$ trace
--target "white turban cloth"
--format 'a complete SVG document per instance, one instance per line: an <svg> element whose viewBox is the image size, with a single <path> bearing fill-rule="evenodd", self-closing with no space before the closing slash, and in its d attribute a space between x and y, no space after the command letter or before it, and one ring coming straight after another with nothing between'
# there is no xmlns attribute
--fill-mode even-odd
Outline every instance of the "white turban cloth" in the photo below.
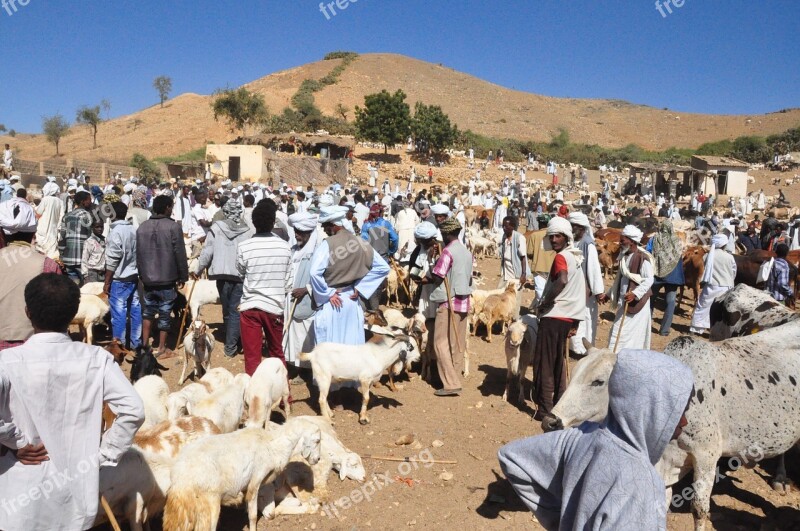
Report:
<svg viewBox="0 0 800 531"><path fill-rule="evenodd" d="M438 233L438 229L433 223L425 221L421 223L415 228L414 233L415 237L422 239L428 239L436 237Z"/></svg>
<svg viewBox="0 0 800 531"><path fill-rule="evenodd" d="M347 207L339 206L326 206L321 209L319 221L321 223L331 223L335 225L342 226L346 213L350 211Z"/></svg>
<svg viewBox="0 0 800 531"><path fill-rule="evenodd" d="M73 186L77 188L78 183L77 179L73 178L72 178L68 180L68 184L69 186Z"/></svg>
<svg viewBox="0 0 800 531"><path fill-rule="evenodd" d="M317 216L311 214L306 212L295 213L288 217L289 225L296 230L306 232L314 230L317 225Z"/></svg>
<svg viewBox="0 0 800 531"><path fill-rule="evenodd" d="M135 184L131 183L128 183L124 185L123 190L126 193L133 192L136 188Z"/></svg>
<svg viewBox="0 0 800 531"><path fill-rule="evenodd" d="M445 205L440 203L439 204L433 205L431 208L432 213L435 215L448 215L448 217L451 213L450 209Z"/></svg>
<svg viewBox="0 0 800 531"><path fill-rule="evenodd" d="M334 205L334 199L330 194L324 194L319 197L318 202L320 209L322 209L326 207L330 207Z"/></svg>
<svg viewBox="0 0 800 531"><path fill-rule="evenodd" d="M20 198L14 198L0 204L0 225L3 229L5 234L10 235L15 234L19 232L30 233L36 232L37 223L33 207L26 201Z"/></svg>
<svg viewBox="0 0 800 531"><path fill-rule="evenodd" d="M631 225L626 225L622 231L622 235L629 238L634 241L638 244L641 240L643 236L643 232L635 226Z"/></svg>
<svg viewBox="0 0 800 531"><path fill-rule="evenodd" d="M581 212L573 212L568 215L568 221L572 224L581 226L589 228L590 224L589 220L587 216Z"/></svg>
<svg viewBox="0 0 800 531"><path fill-rule="evenodd" d="M728 243L728 237L722 234L718 234L712 237L709 253L707 257L703 276L701 280L702 283L707 283L711 282L714 268L717 249L723 249Z"/></svg>
<svg viewBox="0 0 800 531"><path fill-rule="evenodd" d="M572 248L574 237L572 231L572 227L570 223L567 219L558 216L551 219L548 224L546 232L546 236L542 244L545 250L549 251L553 250L552 246L550 242L549 236L556 234L562 234L566 236L567 240L567 249ZM576 255L576 259L581 253L579 251Z"/></svg>
<svg viewBox="0 0 800 531"><path fill-rule="evenodd" d="M43 196L57 196L60 191L60 187L54 182L47 182L42 189Z"/></svg>

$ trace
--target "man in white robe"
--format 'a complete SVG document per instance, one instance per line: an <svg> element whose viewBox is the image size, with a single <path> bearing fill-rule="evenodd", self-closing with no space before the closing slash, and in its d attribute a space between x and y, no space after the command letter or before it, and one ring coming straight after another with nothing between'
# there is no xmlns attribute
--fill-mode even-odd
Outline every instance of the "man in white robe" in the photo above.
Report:
<svg viewBox="0 0 800 531"><path fill-rule="evenodd" d="M145 419L142 401L110 354L101 348L72 341L67 334L68 326L78 309L80 294L76 284L63 275L41 274L29 282L25 291L26 312L33 325L34 334L24 345L4 350L0 362L0 471L0 528L10 531L80 530L92 527L98 511L99 499L99 477L107 467L114 467L132 444L135 432ZM101 435L103 402L108 402L116 417L110 429Z"/></svg>
<svg viewBox="0 0 800 531"><path fill-rule="evenodd" d="M398 250L396 254L397 260L401 263L407 262L415 247L414 240L414 230L420 221L419 217L415 210L409 204L405 203L404 208L397 213L394 224L398 237Z"/></svg>
<svg viewBox="0 0 800 531"><path fill-rule="evenodd" d="M55 182L55 177L48 177L48 181L44 186L42 190L43 196L39 205L35 207L35 213L38 221L36 233L36 242L35 249L55 261L59 256L58 245L58 229L64 214L64 203L59 197L60 188Z"/></svg>
<svg viewBox="0 0 800 531"><path fill-rule="evenodd" d="M570 340L570 351L579 356L585 355L587 351L583 343L583 338L593 345L597 337L598 311L598 299L605 291L602 272L600 267L598 255L588 217L580 212L573 212L567 217L572 226L575 245L583 254L584 258L582 268L587 289L585 319L579 322L578 331Z"/></svg>
<svg viewBox="0 0 800 531"><path fill-rule="evenodd" d="M636 226L628 225L623 230L620 240L620 254L618 271L613 285L609 291L600 297L599 302L603 303L610 300L616 312L615 319L609 339L609 348L617 352L623 349L649 349L651 340L651 320L650 303L651 287L654 281L654 272L651 255L639 247L643 234ZM627 308L624 323L622 323L623 313Z"/></svg>
<svg viewBox="0 0 800 531"><path fill-rule="evenodd" d="M734 285L737 267L733 255L725 250L728 244L728 235L718 234L712 238L710 249L704 260L705 264L704 272L701 282L702 290L693 313L690 332L701 335L710 328L710 309L713 302L727 293Z"/></svg>
<svg viewBox="0 0 800 531"><path fill-rule="evenodd" d="M389 274L389 264L362 239L344 230L343 224L347 207L333 206L322 208L319 220L328 236L327 240L320 243L311 260L311 283L314 300L319 309L315 317L314 330L317 343L329 342L356 345L365 343L364 324L364 314L359 298L369 299ZM328 282L334 275L341 280ZM355 267L343 268L352 263ZM331 241L335 247L332 252Z"/></svg>
<svg viewBox="0 0 800 531"><path fill-rule="evenodd" d="M289 216L288 221L294 232L296 243L292 248L292 257L291 261L294 277L294 284L292 292L288 293L285 306L284 319L286 330L284 334L284 353L287 363L300 367L308 368L310 365L297 359L300 352L309 352L314 347L315 343L313 328L315 314L311 300L313 294L310 282L310 266L312 257L320 241L317 230L317 216L304 212ZM294 383L300 383L295 378Z"/></svg>
<svg viewBox="0 0 800 531"><path fill-rule="evenodd" d="M763 211L765 210L766 206L765 193L764 195L763 189L760 189L758 194L757 201L757 209Z"/></svg>

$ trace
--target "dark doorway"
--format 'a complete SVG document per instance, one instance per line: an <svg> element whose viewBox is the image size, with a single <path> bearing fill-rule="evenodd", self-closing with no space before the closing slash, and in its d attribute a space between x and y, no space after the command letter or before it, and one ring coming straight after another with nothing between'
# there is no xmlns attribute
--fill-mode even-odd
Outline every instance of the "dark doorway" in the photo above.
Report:
<svg viewBox="0 0 800 531"><path fill-rule="evenodd" d="M728 171L718 171L717 176L717 191L718 195L727 195L727 191Z"/></svg>
<svg viewBox="0 0 800 531"><path fill-rule="evenodd" d="M233 181L238 181L240 178L240 167L241 163L240 161L240 157L229 157L229 179Z"/></svg>

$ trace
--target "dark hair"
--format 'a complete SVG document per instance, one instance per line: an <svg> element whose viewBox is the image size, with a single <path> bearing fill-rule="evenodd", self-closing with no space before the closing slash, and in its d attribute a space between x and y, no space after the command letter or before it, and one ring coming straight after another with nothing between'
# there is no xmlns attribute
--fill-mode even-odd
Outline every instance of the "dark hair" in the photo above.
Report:
<svg viewBox="0 0 800 531"><path fill-rule="evenodd" d="M247 207L253 207L255 203L255 197L251 194L245 194L243 200L244 206Z"/></svg>
<svg viewBox="0 0 800 531"><path fill-rule="evenodd" d="M230 197L228 196L224 196L224 195L220 197L219 198L219 206L220 208L224 206L230 199Z"/></svg>
<svg viewBox="0 0 800 531"><path fill-rule="evenodd" d="M788 254L789 250L789 246L788 245L784 243L779 243L775 248L775 252L778 258L783 258L785 259Z"/></svg>
<svg viewBox="0 0 800 531"><path fill-rule="evenodd" d="M157 215L164 215L169 208L173 206L173 197L166 195L159 195L154 198L153 203L153 213Z"/></svg>
<svg viewBox="0 0 800 531"><path fill-rule="evenodd" d="M90 193L85 191L80 191L75 194L74 201L75 205L79 205L88 199L92 199L92 197Z"/></svg>
<svg viewBox="0 0 800 531"><path fill-rule="evenodd" d="M81 296L78 286L66 276L49 273L42 273L32 279L26 286L24 292L25 301L31 322L37 329L56 332L61 332L67 330L70 323L77 313Z"/></svg>
<svg viewBox="0 0 800 531"><path fill-rule="evenodd" d="M501 222L504 224L507 222L509 222L515 230L518 228L518 219L514 216L509 216L511 215L504 217L503 221Z"/></svg>
<svg viewBox="0 0 800 531"><path fill-rule="evenodd" d="M124 220L127 214L128 208L124 203L120 201L116 201L111 204L112 208L114 212L114 220Z"/></svg>
<svg viewBox="0 0 800 531"><path fill-rule="evenodd" d="M23 199L27 198L27 191L25 188L21 188L17 190L16 195L19 198L23 198Z"/></svg>
<svg viewBox="0 0 800 531"><path fill-rule="evenodd" d="M272 231L275 225L277 206L273 201L261 200L252 212L252 222L257 233L267 233Z"/></svg>

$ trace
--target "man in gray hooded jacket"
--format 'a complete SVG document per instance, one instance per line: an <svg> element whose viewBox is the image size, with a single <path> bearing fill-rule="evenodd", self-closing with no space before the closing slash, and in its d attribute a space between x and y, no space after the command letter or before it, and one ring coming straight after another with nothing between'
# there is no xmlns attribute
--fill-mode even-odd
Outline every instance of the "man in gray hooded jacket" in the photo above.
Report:
<svg viewBox="0 0 800 531"><path fill-rule="evenodd" d="M197 278L201 272L208 268L209 279L216 281L222 307L223 319L226 335L224 354L228 357L234 357L239 350L240 338L240 316L238 308L243 294L243 281L237 269L236 262L238 243L252 237L254 232L243 219L244 208L238 201L228 200L221 209L224 219L214 222L206 236L204 247L200 255L198 269L192 278Z"/></svg>
<svg viewBox="0 0 800 531"><path fill-rule="evenodd" d="M586 422L575 428L514 441L501 448L498 455L502 469L519 496L546 529L641 530L666 529L665 485L654 468L671 440L677 438L686 422L684 415L693 389L693 377L690 369L678 360L657 352L638 350L621 350L608 382L609 406L607 417L602 423Z"/></svg>

